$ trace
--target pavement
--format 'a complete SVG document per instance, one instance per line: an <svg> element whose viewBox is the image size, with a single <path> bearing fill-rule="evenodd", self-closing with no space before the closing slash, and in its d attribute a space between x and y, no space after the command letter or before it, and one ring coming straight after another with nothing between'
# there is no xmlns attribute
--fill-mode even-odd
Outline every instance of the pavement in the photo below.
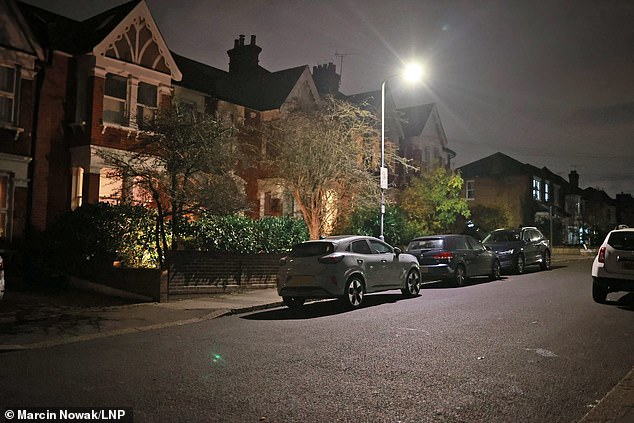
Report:
<svg viewBox="0 0 634 423"><path fill-rule="evenodd" d="M236 293L217 294L162 303L143 302L88 292L77 291L74 287L52 289L6 290L4 299L0 301L0 354L15 351L49 348L53 346L79 342L95 339L189 324L226 316L282 306L281 299L274 288L255 289ZM577 423L634 423L634 368L605 397ZM553 265L581 259L590 260L587 256L569 256L565 257L553 257Z"/></svg>

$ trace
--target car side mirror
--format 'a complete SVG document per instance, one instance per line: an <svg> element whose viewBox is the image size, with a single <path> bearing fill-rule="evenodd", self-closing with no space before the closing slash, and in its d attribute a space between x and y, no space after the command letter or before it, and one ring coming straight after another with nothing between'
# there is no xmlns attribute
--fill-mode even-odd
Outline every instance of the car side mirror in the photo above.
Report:
<svg viewBox="0 0 634 423"><path fill-rule="evenodd" d="M396 247L394 247L394 252L397 256L401 254L402 252L400 248Z"/></svg>

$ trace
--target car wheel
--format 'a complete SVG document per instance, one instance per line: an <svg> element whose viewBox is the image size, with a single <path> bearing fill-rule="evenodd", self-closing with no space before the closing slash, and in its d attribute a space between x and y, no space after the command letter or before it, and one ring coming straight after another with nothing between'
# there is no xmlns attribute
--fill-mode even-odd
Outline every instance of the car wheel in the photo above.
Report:
<svg viewBox="0 0 634 423"><path fill-rule="evenodd" d="M301 309L305 302L305 298L292 297L288 296L284 296L283 298L282 296L283 303L289 308L294 310Z"/></svg>
<svg viewBox="0 0 634 423"><path fill-rule="evenodd" d="M408 273L406 278L405 287L401 289L402 293L405 297L412 297L418 295L419 291L420 293L421 279L420 272L415 269L411 269Z"/></svg>
<svg viewBox="0 0 634 423"><path fill-rule="evenodd" d="M549 251L545 250L542 257L541 268L543 270L550 270L551 266L551 255Z"/></svg>
<svg viewBox="0 0 634 423"><path fill-rule="evenodd" d="M525 267L525 259L523 255L524 254L519 254L516 260L515 266L515 270L517 274L520 274L524 273Z"/></svg>
<svg viewBox="0 0 634 423"><path fill-rule="evenodd" d="M456 286L463 286L465 283L466 278L465 273L465 269L462 265L458 265L456 268L454 278L454 282Z"/></svg>
<svg viewBox="0 0 634 423"><path fill-rule="evenodd" d="M605 303L607 297L608 291L608 287L597 278L593 278L592 291L592 296L594 301L598 303Z"/></svg>
<svg viewBox="0 0 634 423"><path fill-rule="evenodd" d="M495 260L492 266L491 275L490 273L489 278L492 280L496 280L500 279L501 275L500 264L498 260Z"/></svg>
<svg viewBox="0 0 634 423"><path fill-rule="evenodd" d="M363 281L359 276L353 276L347 281L345 293L342 299L346 305L352 308L359 308L363 304L365 292Z"/></svg>

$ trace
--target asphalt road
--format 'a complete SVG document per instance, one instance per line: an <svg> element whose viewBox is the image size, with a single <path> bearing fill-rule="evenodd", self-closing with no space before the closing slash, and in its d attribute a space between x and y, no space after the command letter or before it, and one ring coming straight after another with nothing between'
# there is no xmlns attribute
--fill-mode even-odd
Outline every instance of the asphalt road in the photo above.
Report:
<svg viewBox="0 0 634 423"><path fill-rule="evenodd" d="M507 276L493 283L482 279L460 289L428 284L417 298L403 299L397 291L369 296L367 306L357 311L345 311L334 300L308 304L301 315L282 308L217 319L189 325L71 344L44 349L3 353L0 357L0 405L16 407L108 406L133 408L136 422L576 422L630 370L634 362L634 302L632 295L610 294L613 304L597 305L591 299L589 261L580 261L549 271Z"/></svg>

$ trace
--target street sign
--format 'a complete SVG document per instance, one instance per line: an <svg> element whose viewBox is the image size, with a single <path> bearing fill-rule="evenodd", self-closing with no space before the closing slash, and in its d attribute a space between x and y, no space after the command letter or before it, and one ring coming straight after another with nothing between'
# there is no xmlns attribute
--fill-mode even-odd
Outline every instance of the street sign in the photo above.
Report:
<svg viewBox="0 0 634 423"><path fill-rule="evenodd" d="M383 189L387 189L388 187L388 169L385 167L381 167L380 178L380 188Z"/></svg>

